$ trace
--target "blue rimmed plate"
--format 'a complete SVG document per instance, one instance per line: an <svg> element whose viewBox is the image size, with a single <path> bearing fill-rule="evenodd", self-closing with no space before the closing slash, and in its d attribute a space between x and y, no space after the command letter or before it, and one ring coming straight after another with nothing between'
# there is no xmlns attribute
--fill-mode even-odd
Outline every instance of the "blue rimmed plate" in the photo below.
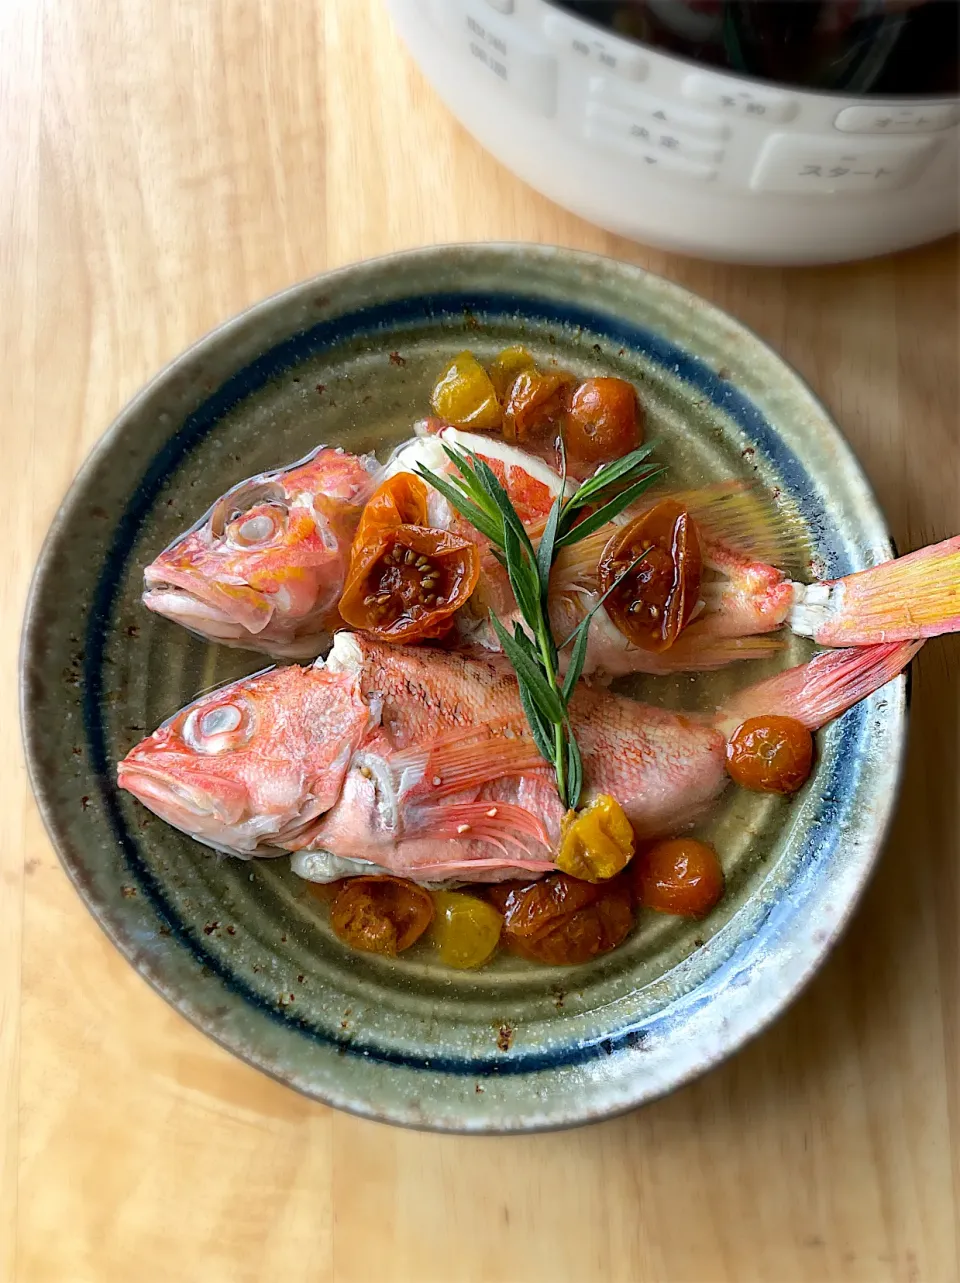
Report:
<svg viewBox="0 0 960 1283"><path fill-rule="evenodd" d="M817 576L839 577L892 555L885 524L860 469L828 415L794 373L750 332L702 300L633 266L560 249L490 245L440 247L359 264L294 287L227 323L175 361L127 407L103 438L70 491L44 546L29 605L23 642L22 709L31 776L47 825L67 870L98 921L144 976L189 1019L246 1060L306 1093L356 1113L404 1124L465 1131L529 1130L596 1120L666 1092L730 1053L783 1009L820 962L846 921L876 858L896 792L905 730L905 679L898 679L821 732L816 773L794 800L729 791L702 830L722 853L729 893L708 921L694 924L650 913L622 948L583 967L546 969L504 955L479 973L451 972L417 947L395 961L346 951L331 934L323 910L282 859L248 864L215 856L148 814L114 785L115 763L141 737L202 688L262 667L256 656L209 645L142 609L141 568L231 484L253 473L296 459L321 442L385 454L424 412L432 381L449 358L467 346L485 356L514 341L581 374L617 373L637 383L673 479L682 484L737 477L757 478L792 504L807 532ZM765 674L756 662L700 678L636 683L645 697L677 707L696 705ZM794 638L777 666L807 658L806 644Z"/></svg>

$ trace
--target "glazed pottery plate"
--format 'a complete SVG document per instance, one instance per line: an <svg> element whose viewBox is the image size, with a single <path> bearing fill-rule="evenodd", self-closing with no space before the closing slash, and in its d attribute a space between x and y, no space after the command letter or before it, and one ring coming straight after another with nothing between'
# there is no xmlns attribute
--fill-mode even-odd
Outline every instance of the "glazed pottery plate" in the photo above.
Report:
<svg viewBox="0 0 960 1283"><path fill-rule="evenodd" d="M650 1100L716 1063L770 1021L804 984L842 929L877 855L895 795L905 731L905 680L899 678L819 734L817 768L802 792L789 800L730 789L700 831L722 854L728 893L710 917L699 924L649 912L623 947L587 965L554 969L502 955L476 974L447 970L421 944L394 960L349 951L333 937L324 907L282 858L248 863L220 857L163 824L115 786L115 764L132 745L203 689L263 667L262 657L205 643L140 606L142 567L232 484L256 472L295 460L322 442L385 454L427 410L430 386L447 360L466 347L487 358L512 341L581 375L615 373L636 383L672 480L679 485L728 478L756 479L797 517L811 557L793 576L837 577L891 557L889 536L866 481L835 425L798 377L752 334L704 301L635 267L563 250L520 246L449 246L362 263L297 286L224 325L177 360L137 397L105 435L70 491L43 549L28 612L23 647L22 702L29 767L45 820L67 871L98 921L143 976L190 1020L235 1053L284 1082L333 1105L395 1123L464 1131L528 1130L595 1120ZM701 706L768 673L772 664L752 661L710 676L634 682L643 697L681 709ZM810 648L794 638L773 667L802 662Z"/></svg>

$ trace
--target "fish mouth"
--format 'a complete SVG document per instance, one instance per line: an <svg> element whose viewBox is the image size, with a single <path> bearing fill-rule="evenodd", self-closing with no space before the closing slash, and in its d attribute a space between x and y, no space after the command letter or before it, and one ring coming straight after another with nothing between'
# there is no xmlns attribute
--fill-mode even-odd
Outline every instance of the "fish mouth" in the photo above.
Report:
<svg viewBox="0 0 960 1283"><path fill-rule="evenodd" d="M246 790L239 785L217 790L219 797L212 790L196 787L177 779L164 770L139 762L126 760L119 764L117 779L119 787L129 792L163 819L188 832L212 835L213 828L222 831L237 825L243 818L246 808Z"/></svg>
<svg viewBox="0 0 960 1283"><path fill-rule="evenodd" d="M315 805L291 817L251 813L249 797L244 785L217 777L196 783L186 782L161 767L136 760L124 760L117 767L117 785L131 794L144 806L163 820L198 841L223 853L241 858L279 856L289 843L296 844L303 833L311 834L320 821L324 807Z"/></svg>
<svg viewBox="0 0 960 1283"><path fill-rule="evenodd" d="M151 611L208 638L226 643L240 641L251 634L245 626L225 613L222 609L185 588L169 584L158 583L144 590L141 600L144 606Z"/></svg>
<svg viewBox="0 0 960 1283"><path fill-rule="evenodd" d="M194 570L169 564L164 555L144 569L144 591L141 599L147 608L183 623L196 631L204 631L208 626L225 634L224 640L260 634L271 623L276 603L263 593L242 582L221 584L216 578L208 578Z"/></svg>
<svg viewBox="0 0 960 1283"><path fill-rule="evenodd" d="M313 659L328 648L332 634L328 626L317 626L315 631L308 631L302 636L278 637L273 629L267 636L263 631L254 631L216 605L185 588L158 583L142 592L141 602L146 608L208 641L228 646L255 649L278 658L295 661Z"/></svg>

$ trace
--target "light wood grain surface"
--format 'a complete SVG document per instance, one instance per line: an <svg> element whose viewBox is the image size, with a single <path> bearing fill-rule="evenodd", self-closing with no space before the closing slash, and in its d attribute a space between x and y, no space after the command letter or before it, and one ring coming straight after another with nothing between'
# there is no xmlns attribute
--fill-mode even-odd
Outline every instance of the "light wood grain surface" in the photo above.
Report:
<svg viewBox="0 0 960 1283"><path fill-rule="evenodd" d="M19 753L15 689L17 639L28 577L46 526L80 462L119 408L160 366L210 327L268 293L333 265L406 246L463 239L519 239L575 245L642 262L726 307L785 354L830 406L864 462L904 550L960 528L957 244L951 241L883 262L826 270L747 270L692 262L619 241L565 214L505 172L454 123L404 53L375 0L4 0L0 7L0 483L3 489L2 642L6 679L0 711L3 822L0 855L0 1280L27 1283L318 1281L337 1283L593 1283L950 1282L957 1279L960 1178L960 949L958 945L958 639L929 644L917 668L911 752L899 814L880 869L846 938L801 999L778 1024L729 1063L671 1098L617 1121L565 1134L503 1139L436 1138L351 1119L303 1099L229 1057L167 1008L108 944L67 882L36 815Z"/></svg>

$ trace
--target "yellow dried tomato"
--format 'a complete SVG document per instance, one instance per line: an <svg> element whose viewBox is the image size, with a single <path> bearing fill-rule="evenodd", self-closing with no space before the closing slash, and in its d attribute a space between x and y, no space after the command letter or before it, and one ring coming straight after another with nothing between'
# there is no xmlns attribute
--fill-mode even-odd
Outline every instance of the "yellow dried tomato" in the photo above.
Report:
<svg viewBox="0 0 960 1283"><path fill-rule="evenodd" d="M494 386L489 376L471 352L465 351L458 355L442 373L432 392L431 403L434 412L449 423L474 430L488 430L500 428L501 420L501 409Z"/></svg>
<svg viewBox="0 0 960 1283"><path fill-rule="evenodd" d="M489 374L497 395L501 401L505 400L518 375L536 369L534 357L521 345L513 345L501 351L489 367Z"/></svg>
<svg viewBox="0 0 960 1283"><path fill-rule="evenodd" d="M437 891L432 894L435 913L430 932L430 938L442 962L456 969L472 969L480 966L493 955L499 941L503 920L501 914L490 904L471 895L460 892Z"/></svg>
<svg viewBox="0 0 960 1283"><path fill-rule="evenodd" d="M611 878L621 871L632 858L635 847L635 839L632 827L620 804L610 795L600 794L579 812L569 812L564 822L556 864L560 870L582 880L595 882Z"/></svg>

